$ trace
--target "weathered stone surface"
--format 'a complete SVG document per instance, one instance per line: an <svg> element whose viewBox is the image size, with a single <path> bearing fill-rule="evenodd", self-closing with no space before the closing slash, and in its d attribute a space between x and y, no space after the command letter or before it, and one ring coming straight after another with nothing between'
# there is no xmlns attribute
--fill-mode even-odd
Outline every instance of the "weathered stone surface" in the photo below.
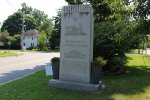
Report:
<svg viewBox="0 0 150 100"><path fill-rule="evenodd" d="M61 81L65 81L79 83L90 83L91 64L91 61L93 57L93 17L93 13L91 5L87 4L85 5L78 5L68 6L64 7L61 22L61 40L60 59L60 71L59 76Z"/></svg>

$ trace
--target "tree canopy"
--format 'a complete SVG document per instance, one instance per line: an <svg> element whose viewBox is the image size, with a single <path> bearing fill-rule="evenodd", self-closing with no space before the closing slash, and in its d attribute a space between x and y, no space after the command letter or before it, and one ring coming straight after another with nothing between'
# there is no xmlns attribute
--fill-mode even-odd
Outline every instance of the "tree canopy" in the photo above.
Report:
<svg viewBox="0 0 150 100"><path fill-rule="evenodd" d="M34 8L27 6L24 2L22 5L22 9L19 9L19 11L23 12L28 15L32 16L35 20L36 29L41 32L43 32L47 34L48 37L48 34L51 34L53 28L53 24L51 19L49 19L47 14L44 13L44 11L41 11L37 9L32 9Z"/></svg>
<svg viewBox="0 0 150 100"><path fill-rule="evenodd" d="M4 44L12 40L11 39L11 38L8 32L0 32L0 42L4 43Z"/></svg>
<svg viewBox="0 0 150 100"><path fill-rule="evenodd" d="M32 29L36 29L41 32L44 31L47 35L50 34L53 28L52 20L48 18L48 16L42 11L36 9L32 9L34 8L27 6L24 2L22 5L22 8L18 10L18 11L11 15L6 19L2 25L1 29L2 31L6 30L7 31L12 35L19 34L21 32L22 26L21 26L23 22L23 15L24 17L24 21L25 29L26 31Z"/></svg>
<svg viewBox="0 0 150 100"><path fill-rule="evenodd" d="M6 31L5 30L9 32L11 34L9 35L20 34L22 26L21 27L22 23L22 17L23 13L19 11L17 12L13 13L15 14L9 16L8 19L5 20L1 28L2 31ZM35 19L33 17L26 15L24 17L25 23L23 23L27 26L25 26L26 30L33 29L35 28L36 24L35 23Z"/></svg>
<svg viewBox="0 0 150 100"><path fill-rule="evenodd" d="M150 20L149 15L150 17L150 0L130 0L137 6L134 13L134 17L137 18Z"/></svg>
<svg viewBox="0 0 150 100"><path fill-rule="evenodd" d="M59 48L60 44L60 40L61 30L61 10L58 10L57 15L58 16L53 17L54 24L54 28L51 35L50 36L49 40L50 46L52 49Z"/></svg>

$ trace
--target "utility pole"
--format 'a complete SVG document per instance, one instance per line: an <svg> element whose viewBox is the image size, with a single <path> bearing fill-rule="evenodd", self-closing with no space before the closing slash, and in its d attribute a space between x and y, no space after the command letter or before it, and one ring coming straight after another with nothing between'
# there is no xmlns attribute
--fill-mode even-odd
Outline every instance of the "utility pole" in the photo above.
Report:
<svg viewBox="0 0 150 100"><path fill-rule="evenodd" d="M21 46L21 50L23 51L23 36L22 36L25 31L24 30L24 21L25 23L24 18L24 11L22 14L22 24L21 25L22 27L20 36L21 40L21 44L20 42Z"/></svg>
<svg viewBox="0 0 150 100"><path fill-rule="evenodd" d="M22 28L21 33L22 35L25 31L24 30L24 12L22 15Z"/></svg>

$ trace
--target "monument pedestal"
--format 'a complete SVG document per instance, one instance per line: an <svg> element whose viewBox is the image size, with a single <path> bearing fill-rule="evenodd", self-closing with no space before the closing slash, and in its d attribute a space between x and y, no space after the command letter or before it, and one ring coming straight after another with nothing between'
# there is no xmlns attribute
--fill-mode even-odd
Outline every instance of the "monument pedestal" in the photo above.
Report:
<svg viewBox="0 0 150 100"><path fill-rule="evenodd" d="M66 89L75 90L83 91L94 92L99 90L103 87L101 87L101 83L97 84L91 84L77 83L65 81L57 80L53 79L49 81L49 86L52 86L53 87Z"/></svg>

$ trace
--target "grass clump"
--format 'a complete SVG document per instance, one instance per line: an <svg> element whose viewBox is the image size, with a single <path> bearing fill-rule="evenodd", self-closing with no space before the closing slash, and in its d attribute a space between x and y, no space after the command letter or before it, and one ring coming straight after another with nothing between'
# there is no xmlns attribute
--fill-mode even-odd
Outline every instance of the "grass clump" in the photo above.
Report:
<svg viewBox="0 0 150 100"><path fill-rule="evenodd" d="M5 52L0 52L0 57L4 57L15 56L19 56L23 54L20 54L12 52L8 52L4 51Z"/></svg>

